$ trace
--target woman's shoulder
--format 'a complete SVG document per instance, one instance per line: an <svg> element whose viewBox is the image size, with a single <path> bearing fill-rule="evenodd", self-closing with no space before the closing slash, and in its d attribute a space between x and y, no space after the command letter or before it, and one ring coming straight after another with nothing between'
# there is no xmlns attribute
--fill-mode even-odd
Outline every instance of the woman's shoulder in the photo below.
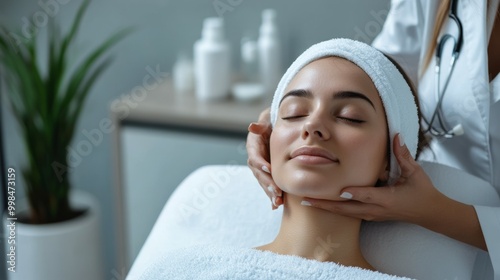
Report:
<svg viewBox="0 0 500 280"><path fill-rule="evenodd" d="M158 261L150 266L140 279L406 279L355 267L346 267L338 264L327 262L320 262L295 256L281 255L270 252L253 249L228 246L204 245L198 245L165 253Z"/></svg>

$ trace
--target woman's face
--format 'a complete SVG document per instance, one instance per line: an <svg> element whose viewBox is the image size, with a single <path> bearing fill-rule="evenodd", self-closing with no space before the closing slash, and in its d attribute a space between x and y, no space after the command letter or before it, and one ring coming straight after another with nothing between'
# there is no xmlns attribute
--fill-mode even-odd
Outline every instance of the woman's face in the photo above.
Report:
<svg viewBox="0 0 500 280"><path fill-rule="evenodd" d="M374 186L378 179L386 179L388 163L387 154L388 136L385 112L377 90L368 75L360 68L348 60L336 57L327 57L313 62L304 67L293 79L285 90L284 96L279 107L278 118L270 138L270 152L273 179L282 190L293 195L323 199L339 200L340 191L346 186Z"/></svg>

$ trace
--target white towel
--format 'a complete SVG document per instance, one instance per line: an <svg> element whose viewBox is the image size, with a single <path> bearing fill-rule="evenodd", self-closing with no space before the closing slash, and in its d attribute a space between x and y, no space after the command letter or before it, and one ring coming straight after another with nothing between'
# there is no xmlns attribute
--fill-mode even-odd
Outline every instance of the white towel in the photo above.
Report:
<svg viewBox="0 0 500 280"><path fill-rule="evenodd" d="M329 262L321 262L295 256L283 255L246 248L228 247L220 247L208 245L200 245L169 252L161 257L157 262L152 264L139 279L179 279L193 280L198 279L215 279L248 280L257 279L261 280L270 279L276 280L281 279L308 279L327 280L343 279L347 280L384 279L392 280L409 278L395 276L356 267L348 267Z"/></svg>
<svg viewBox="0 0 500 280"><path fill-rule="evenodd" d="M416 103L410 89L402 75L391 61L384 56L381 52L370 46L364 43L348 39L332 39L314 45L301 54L292 64L283 76L277 87L271 106L271 123L274 125L277 119L279 104L286 88L297 73L308 64L323 57L335 56L344 58L352 62L365 71L372 80L378 91L385 109L389 130L391 152L390 153L390 177L389 184L394 183L400 175L400 170L393 152L392 147L394 137L398 132L402 135L407 146L413 157L415 157L417 148L419 126Z"/></svg>

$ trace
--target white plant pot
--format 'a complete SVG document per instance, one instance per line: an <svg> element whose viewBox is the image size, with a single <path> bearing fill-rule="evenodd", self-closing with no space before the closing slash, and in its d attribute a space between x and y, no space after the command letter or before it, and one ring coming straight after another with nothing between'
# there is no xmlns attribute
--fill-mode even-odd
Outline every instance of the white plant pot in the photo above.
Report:
<svg viewBox="0 0 500 280"><path fill-rule="evenodd" d="M74 280L80 279L84 280L93 279L98 280L104 278L103 263L102 257L99 227L100 211L98 202L94 197L85 192L76 190L71 193L70 199L72 207L79 209L87 209L84 214L74 219L58 223L43 225L35 225L25 224L15 221L15 272L7 271L8 280L26 280L30 279L47 280L69 279ZM12 245L8 243L8 237L13 234L6 225L10 223L4 215L4 229L6 233L6 246L7 270L11 267L9 252Z"/></svg>

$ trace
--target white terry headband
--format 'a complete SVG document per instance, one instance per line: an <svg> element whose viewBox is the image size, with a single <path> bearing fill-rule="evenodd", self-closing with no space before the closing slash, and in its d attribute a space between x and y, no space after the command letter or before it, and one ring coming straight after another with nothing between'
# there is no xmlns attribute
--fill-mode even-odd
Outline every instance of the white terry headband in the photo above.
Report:
<svg viewBox="0 0 500 280"><path fill-rule="evenodd" d="M273 98L270 112L271 122L274 127L278 113L279 105L287 86L299 71L308 64L321 58L332 56L344 58L352 62L366 72L373 82L381 98L385 111L389 130L390 146L390 174L389 184L393 184L400 175L400 170L395 156L392 150L394 137L398 132L403 136L405 143L411 154L415 159L418 141L419 124L416 104L411 90L406 81L394 64L379 51L372 47L364 43L348 39L333 39L313 45L309 48L298 57L291 65L281 79L276 90Z"/></svg>

